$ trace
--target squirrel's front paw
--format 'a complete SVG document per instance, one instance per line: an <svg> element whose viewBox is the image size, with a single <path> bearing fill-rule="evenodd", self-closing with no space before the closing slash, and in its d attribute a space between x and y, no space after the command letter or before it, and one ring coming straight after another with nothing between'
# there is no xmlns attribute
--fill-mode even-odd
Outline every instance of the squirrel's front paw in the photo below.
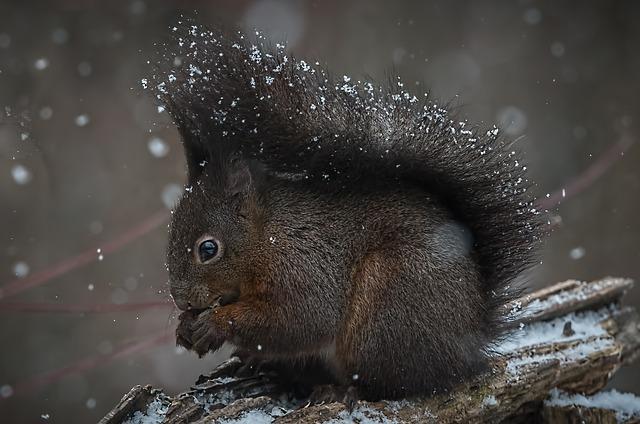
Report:
<svg viewBox="0 0 640 424"><path fill-rule="evenodd" d="M176 345L181 346L188 350L192 350L193 340L193 334L192 327L198 315L191 311L185 311L180 314L178 318L179 322L176 331Z"/></svg>
<svg viewBox="0 0 640 424"><path fill-rule="evenodd" d="M196 352L200 357L204 356L207 352L216 350L222 346L228 336L227 332L216 323L215 319L216 309L207 309L198 315L195 320L191 324L191 341L192 345L190 349Z"/></svg>

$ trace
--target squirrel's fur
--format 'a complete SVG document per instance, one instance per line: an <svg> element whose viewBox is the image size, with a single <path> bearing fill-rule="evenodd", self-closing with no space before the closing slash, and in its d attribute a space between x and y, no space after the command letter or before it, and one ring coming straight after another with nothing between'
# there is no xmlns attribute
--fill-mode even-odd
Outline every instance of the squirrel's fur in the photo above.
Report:
<svg viewBox="0 0 640 424"><path fill-rule="evenodd" d="M523 163L509 142L499 137L496 127L484 132L451 116L443 107L407 92L397 79L386 89L344 77L332 78L319 66L288 57L280 46L268 48L259 36L252 44L240 33L229 35L195 26L174 29L178 46L165 49L165 60L148 82L177 125L184 144L189 176L188 188L172 216L168 254L171 291L179 308L200 310L212 306L221 296L220 307L182 314L177 341L202 355L228 341L255 357L300 363L306 359L322 362L338 384L355 386L365 398L389 398L442 390L485 370L491 345L504 334L507 310L504 306L513 295L512 281L529 266L540 235L539 219L530 199ZM206 234L220 242L221 256L212 263L197 263L197 242Z"/></svg>

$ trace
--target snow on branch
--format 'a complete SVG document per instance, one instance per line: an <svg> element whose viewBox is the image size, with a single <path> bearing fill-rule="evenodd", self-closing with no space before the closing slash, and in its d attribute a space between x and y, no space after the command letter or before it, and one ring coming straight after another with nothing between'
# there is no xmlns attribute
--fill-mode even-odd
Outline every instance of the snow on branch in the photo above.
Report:
<svg viewBox="0 0 640 424"><path fill-rule="evenodd" d="M519 327L512 336L497 347L492 372L459 387L453 392L435 397L376 402L360 402L350 414L340 403L310 405L303 399L294 399L279 383L278 376L264 372L250 377L238 377L235 372L242 366L240 359L233 357L207 376L202 376L189 391L172 397L150 386L135 386L100 423L211 423L216 422L239 423L335 423L346 422L369 423L482 422L492 423L516 419L552 423L579 422L597 419L601 422L637 422L640 418L640 399L631 394L601 391L615 372L622 366L634 360L640 350L640 321L635 308L622 306L621 299L634 283L629 279L606 278L588 283L574 280L556 284L525 296L505 306Z"/></svg>

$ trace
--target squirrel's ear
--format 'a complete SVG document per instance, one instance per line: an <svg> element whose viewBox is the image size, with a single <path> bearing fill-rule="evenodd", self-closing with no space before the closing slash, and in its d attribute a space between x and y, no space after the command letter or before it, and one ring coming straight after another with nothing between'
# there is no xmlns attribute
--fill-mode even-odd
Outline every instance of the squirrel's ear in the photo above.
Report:
<svg viewBox="0 0 640 424"><path fill-rule="evenodd" d="M226 191L228 194L233 196L239 194L247 194L252 188L254 180L251 168L248 162L240 159L233 159L230 164L226 183Z"/></svg>

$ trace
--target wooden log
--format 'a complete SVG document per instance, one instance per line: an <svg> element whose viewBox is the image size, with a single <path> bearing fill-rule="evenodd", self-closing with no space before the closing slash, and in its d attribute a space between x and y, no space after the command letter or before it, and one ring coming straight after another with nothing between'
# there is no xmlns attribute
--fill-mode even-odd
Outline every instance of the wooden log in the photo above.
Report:
<svg viewBox="0 0 640 424"><path fill-rule="evenodd" d="M153 389L150 385L144 386L138 385L133 387L105 417L99 421L99 424L115 423L119 423L124 421L138 411L142 412L146 411L151 401L157 397L163 396L161 390Z"/></svg>
<svg viewBox="0 0 640 424"><path fill-rule="evenodd" d="M277 376L264 374L241 378L235 374L241 365L239 358L232 358L208 376L202 376L191 390L173 397L147 387L142 391L137 385L100 423L122 423L125 416L158 416L157 422L173 423L184 422L216 422L223 419L283 423L317 423L331 420L353 422L363 421L413 423L526 421L525 417L536 416L546 422L569 422L582 414L592 414L605 422L610 418L608 412L587 411L543 404L552 389L591 394L600 391L619 367L635 359L640 349L640 320L634 308L620 306L620 300L633 283L629 279L606 278L592 282L567 281L527 295L508 305L510 317L521 326L510 338L495 347L496 355L492 372L457 388L451 393L429 398L417 398L398 401L360 402L350 414L341 403L310 405L304 400L295 400L279 383Z"/></svg>

